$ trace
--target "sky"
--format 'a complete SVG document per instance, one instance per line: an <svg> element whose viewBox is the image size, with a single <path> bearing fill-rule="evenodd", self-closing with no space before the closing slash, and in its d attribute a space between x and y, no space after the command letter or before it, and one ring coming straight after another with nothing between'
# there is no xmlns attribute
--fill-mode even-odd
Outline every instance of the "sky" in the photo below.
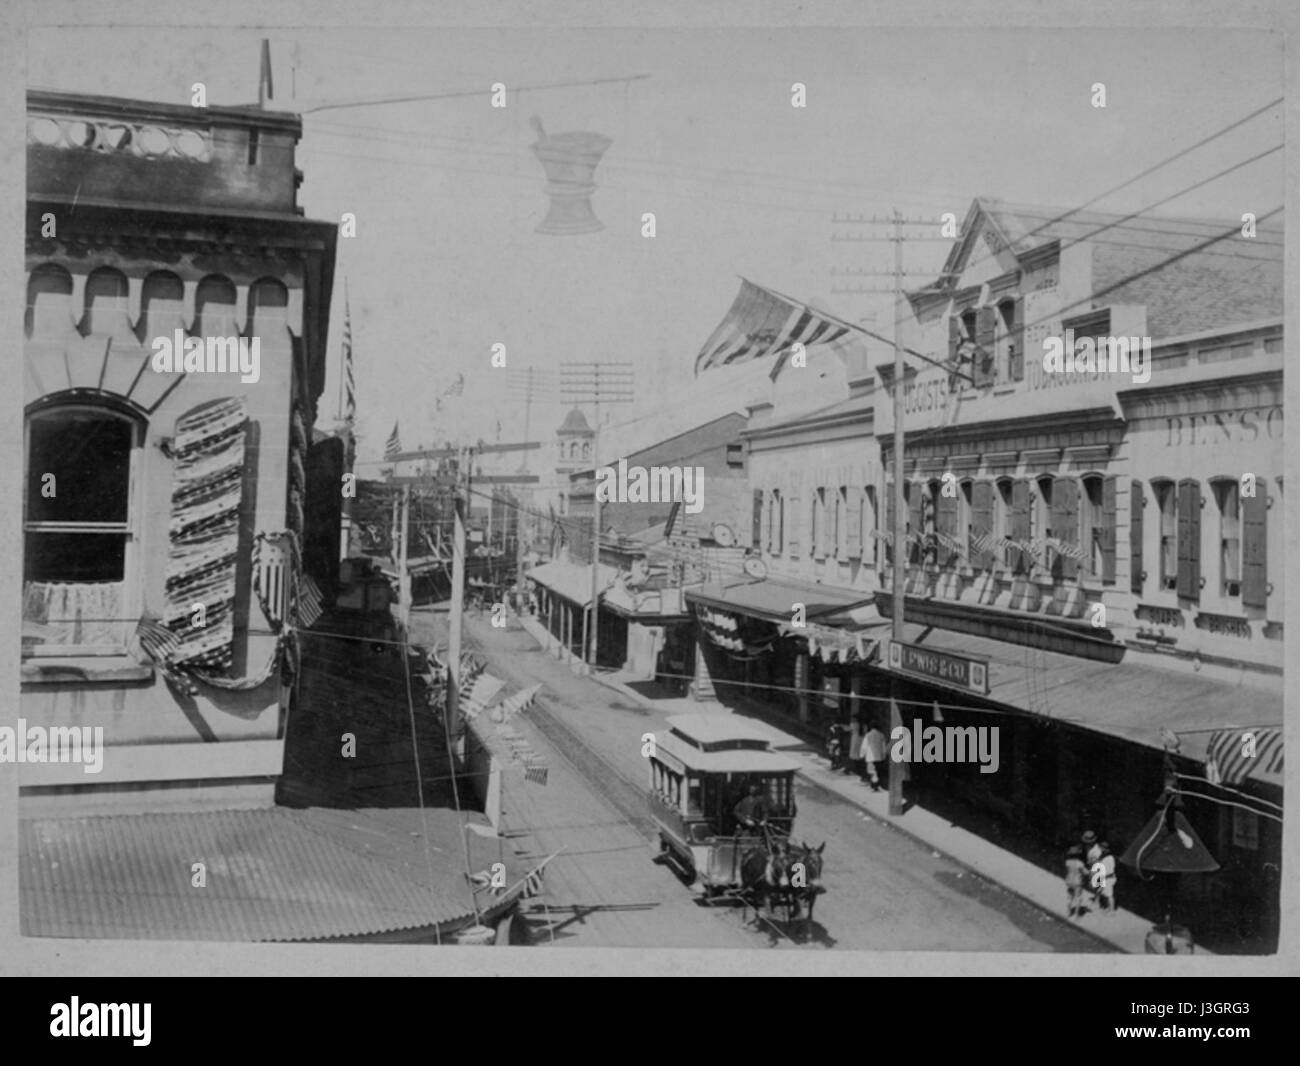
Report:
<svg viewBox="0 0 1300 1066"><path fill-rule="evenodd" d="M882 234L884 229L835 218L886 215L894 208L913 219L963 218L975 195L1066 208L1079 205L1283 95L1282 36L1258 31L993 29L471 30L270 30L276 108L304 110L315 103L481 90L470 96L307 112L296 164L306 173L299 200L309 217L333 220L354 212L358 236L340 240L322 424L336 415L346 277L358 388L359 457L377 461L395 421L405 448L453 439L522 440L525 406L509 380L532 366L545 378L566 361L628 361L635 367L635 402L607 410L610 429L710 391L741 398L753 372L693 374L694 357L732 303L741 275L888 333L889 297L836 292L837 288L889 285L888 277L844 277L843 270L889 271L891 244L832 238ZM29 85L188 104L193 81L204 81L211 105L255 102L262 30L33 28L27 45ZM536 114L550 133L592 130L613 139L596 172L593 206L605 229L576 237L537 234L548 205L529 119ZM1095 210L1135 211L1283 141L1281 107L1091 206ZM1262 214L1284 202L1281 152L1172 201L1155 213L1238 221L1245 210ZM931 239L903 246L909 286L931 281L951 246ZM540 394L528 414L527 435L549 442L566 409L553 392ZM633 76L647 79L517 92L514 87ZM459 373L466 377L464 397L435 404ZM507 85L507 108L491 108L491 85ZM794 82L806 85L806 108L791 106ZM506 345L506 370L490 365L496 343ZM1097 82L1105 84L1106 108L1091 106ZM656 235L642 236L645 212L654 212Z"/></svg>

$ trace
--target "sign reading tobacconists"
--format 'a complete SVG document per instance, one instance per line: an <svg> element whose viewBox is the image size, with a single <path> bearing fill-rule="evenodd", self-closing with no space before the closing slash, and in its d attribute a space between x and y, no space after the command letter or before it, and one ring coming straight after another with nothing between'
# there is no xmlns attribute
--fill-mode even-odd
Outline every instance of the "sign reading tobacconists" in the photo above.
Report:
<svg viewBox="0 0 1300 1066"><path fill-rule="evenodd" d="M953 653L895 641L889 643L889 664L892 669L941 682L985 695L989 693L987 660L974 658Z"/></svg>

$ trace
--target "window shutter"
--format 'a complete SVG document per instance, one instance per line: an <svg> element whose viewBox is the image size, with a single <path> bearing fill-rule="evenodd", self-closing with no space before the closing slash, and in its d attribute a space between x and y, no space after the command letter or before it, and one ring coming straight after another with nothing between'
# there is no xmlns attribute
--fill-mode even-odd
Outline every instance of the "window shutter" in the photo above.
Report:
<svg viewBox="0 0 1300 1066"><path fill-rule="evenodd" d="M752 494L752 529L751 546L758 549L761 545L762 536L764 491L755 489Z"/></svg>
<svg viewBox="0 0 1300 1066"><path fill-rule="evenodd" d="M820 560L825 558L828 552L829 532L831 509L828 502L825 487L812 492L812 504L814 515L815 534L814 558Z"/></svg>
<svg viewBox="0 0 1300 1066"><path fill-rule="evenodd" d="M885 506L884 511L885 523L880 532L888 538L893 538L895 530L895 497L893 483L886 481L885 486ZM884 542L889 545L889 539Z"/></svg>
<svg viewBox="0 0 1300 1066"><path fill-rule="evenodd" d="M948 358L950 363L955 363L957 356L957 350L962 338L960 319L956 314L950 314L948 321L949 328L948 351Z"/></svg>
<svg viewBox="0 0 1300 1066"><path fill-rule="evenodd" d="M1256 497L1245 497L1240 500L1242 519L1242 600L1243 606L1264 608L1267 604L1266 536L1268 499L1264 479L1259 478Z"/></svg>
<svg viewBox="0 0 1300 1066"><path fill-rule="evenodd" d="M1025 358L1024 345L1024 304L1023 297L1017 297L1013 304L1013 316L1010 335L1011 352L1009 362L1011 381L1021 381L1024 377L1024 362Z"/></svg>
<svg viewBox="0 0 1300 1066"><path fill-rule="evenodd" d="M788 553L791 558L798 558L800 551L800 540L802 525L802 515L801 498L798 488L796 487L791 489L788 505L790 520L787 547Z"/></svg>
<svg viewBox="0 0 1300 1066"><path fill-rule="evenodd" d="M1028 480L1019 479L1014 482L1012 490L1011 539L1015 541L1027 541L1030 537L1030 486ZM1030 559L1028 553L1016 546L1010 553L1013 569L1029 571Z"/></svg>
<svg viewBox="0 0 1300 1066"><path fill-rule="evenodd" d="M1178 565L1176 586L1178 597L1199 600L1200 560L1199 556L1200 526L1200 499L1199 482L1194 479L1184 479L1179 482L1177 498L1177 535Z"/></svg>
<svg viewBox="0 0 1300 1066"><path fill-rule="evenodd" d="M972 374L977 387L992 384L995 378L995 326L997 310L992 306L978 308L976 315L976 350Z"/></svg>
<svg viewBox="0 0 1300 1066"><path fill-rule="evenodd" d="M944 496L941 492L937 502L936 517L936 531L948 538L957 539L958 507L959 502L957 498ZM953 561L953 557L960 555L940 539L938 547L938 557L945 565Z"/></svg>
<svg viewBox="0 0 1300 1066"><path fill-rule="evenodd" d="M1102 568L1101 579L1106 585L1115 583L1116 563L1116 506L1117 478L1112 475L1104 478L1102 485L1102 503L1101 526L1098 534L1102 557ZM1091 545L1085 547L1091 556Z"/></svg>
<svg viewBox="0 0 1300 1066"><path fill-rule="evenodd" d="M861 523L863 506L862 501L863 491L861 487L848 487L847 492L847 512L846 516L847 526L846 534L847 554L848 559L859 559L863 556L861 531Z"/></svg>
<svg viewBox="0 0 1300 1066"><path fill-rule="evenodd" d="M784 495L777 494L775 503L774 526L775 530L774 541L774 549L777 554L783 553L786 549L785 535L786 501Z"/></svg>
<svg viewBox="0 0 1300 1066"><path fill-rule="evenodd" d="M910 482L905 487L907 498L909 527L908 532L913 539L911 543L916 546L917 558L922 560L924 553L924 535L923 502L924 488L919 482ZM906 561L910 557L910 553L905 553L903 557Z"/></svg>
<svg viewBox="0 0 1300 1066"><path fill-rule="evenodd" d="M976 481L972 487L972 540L981 537L990 537L992 533L992 502L993 484L987 481ZM992 567L993 553L989 547L978 547L972 543L969 547L971 565L976 569L988 569Z"/></svg>
<svg viewBox="0 0 1300 1066"><path fill-rule="evenodd" d="M1053 537L1065 547L1079 547L1078 500L1079 482L1072 478L1055 478L1052 483L1052 494L1051 513ZM1057 553L1061 563L1062 578L1072 579L1077 576L1079 568L1078 559L1066 551Z"/></svg>
<svg viewBox="0 0 1300 1066"><path fill-rule="evenodd" d="M1133 593L1142 595L1144 582L1143 577L1144 560L1143 553L1145 495L1142 480L1132 479L1130 486L1130 503L1129 548L1131 577L1130 588Z"/></svg>

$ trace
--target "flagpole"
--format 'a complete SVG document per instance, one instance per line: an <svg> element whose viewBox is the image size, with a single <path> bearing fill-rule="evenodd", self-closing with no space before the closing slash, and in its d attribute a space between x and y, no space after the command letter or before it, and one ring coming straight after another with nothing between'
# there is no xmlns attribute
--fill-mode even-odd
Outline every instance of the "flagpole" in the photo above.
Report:
<svg viewBox="0 0 1300 1066"><path fill-rule="evenodd" d="M347 345L342 345L340 349L340 366L338 392L338 399L336 409L336 420L342 421L343 411L343 400L346 371ZM349 304L348 283L345 275L345 332L350 334L350 311Z"/></svg>

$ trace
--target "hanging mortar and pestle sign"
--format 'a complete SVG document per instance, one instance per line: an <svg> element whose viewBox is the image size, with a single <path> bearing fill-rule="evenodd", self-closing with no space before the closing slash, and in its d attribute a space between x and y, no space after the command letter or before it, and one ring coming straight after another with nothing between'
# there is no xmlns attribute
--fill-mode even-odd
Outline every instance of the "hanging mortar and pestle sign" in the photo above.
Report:
<svg viewBox="0 0 1300 1066"><path fill-rule="evenodd" d="M611 138L592 132L570 132L547 135L538 116L533 116L530 121L539 138L532 148L545 170L548 180L544 190L550 199L550 208L546 217L536 229L537 233L552 235L575 235L596 232L605 228L592 209L591 197L597 187L594 181L595 169L612 142Z"/></svg>

